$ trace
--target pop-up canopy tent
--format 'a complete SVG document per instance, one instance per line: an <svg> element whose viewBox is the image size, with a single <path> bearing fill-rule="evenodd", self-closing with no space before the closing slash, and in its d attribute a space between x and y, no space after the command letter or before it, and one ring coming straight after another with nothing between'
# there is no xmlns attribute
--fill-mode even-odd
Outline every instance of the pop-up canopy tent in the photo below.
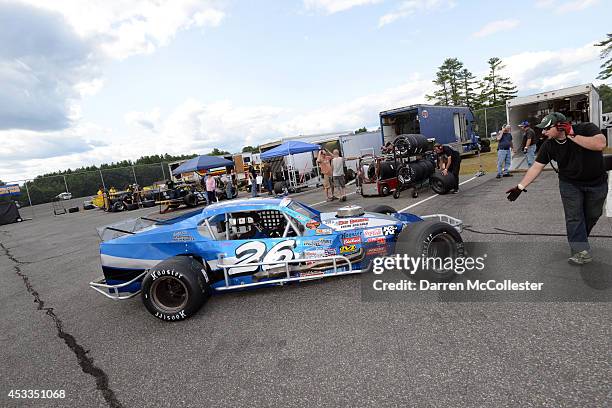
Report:
<svg viewBox="0 0 612 408"><path fill-rule="evenodd" d="M268 160L280 157L288 156L287 172L289 180L288 180L288 186L289 191L298 191L301 187L295 173L295 162L293 156L295 154L317 151L321 149L321 145L299 141L288 141L268 151L263 152L260 156L262 160ZM279 188L275 187L275 191L278 193Z"/></svg>
<svg viewBox="0 0 612 408"><path fill-rule="evenodd" d="M285 156L289 156L295 154L307 152L316 151L321 149L320 145L299 141L288 141L274 148L262 153L260 156L262 160L266 160L277 157Z"/></svg>
<svg viewBox="0 0 612 408"><path fill-rule="evenodd" d="M175 175L201 170L208 170L214 168L223 167L234 166L233 162L222 157L216 156L211 156L203 155L191 159L182 164L171 172Z"/></svg>

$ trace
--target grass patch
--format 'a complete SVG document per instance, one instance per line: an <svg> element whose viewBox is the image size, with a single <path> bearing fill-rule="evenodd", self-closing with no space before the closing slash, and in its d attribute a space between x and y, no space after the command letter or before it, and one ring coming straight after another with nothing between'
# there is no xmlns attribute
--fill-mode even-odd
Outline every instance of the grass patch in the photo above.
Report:
<svg viewBox="0 0 612 408"><path fill-rule="evenodd" d="M477 155L466 156L462 158L460 172L461 175L474 175L480 168L480 162L486 173L497 173L497 141L491 141L491 152L483 153L480 154L480 161Z"/></svg>

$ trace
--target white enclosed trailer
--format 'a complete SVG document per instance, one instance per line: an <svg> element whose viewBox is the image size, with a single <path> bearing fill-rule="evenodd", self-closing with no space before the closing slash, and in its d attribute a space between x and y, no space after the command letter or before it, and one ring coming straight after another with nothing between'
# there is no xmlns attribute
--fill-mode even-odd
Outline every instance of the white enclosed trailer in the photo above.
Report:
<svg viewBox="0 0 612 408"><path fill-rule="evenodd" d="M527 169L526 157L522 152L521 147L523 135L518 125L525 120L529 121L533 127L546 115L553 112L563 113L571 123L591 122L601 128L601 119L602 109L600 97L596 87L591 84L584 84L576 86L516 98L506 101L507 123L512 126L513 144L517 152L512 159L511 169ZM542 132L534 127L535 132ZM611 140L607 140L610 147Z"/></svg>

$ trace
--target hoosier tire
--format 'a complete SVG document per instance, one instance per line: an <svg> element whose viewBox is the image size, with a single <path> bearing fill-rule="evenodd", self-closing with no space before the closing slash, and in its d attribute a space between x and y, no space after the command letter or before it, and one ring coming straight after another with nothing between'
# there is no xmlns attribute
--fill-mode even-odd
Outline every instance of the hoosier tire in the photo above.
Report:
<svg viewBox="0 0 612 408"><path fill-rule="evenodd" d="M154 316L165 321L175 321L184 320L196 314L211 294L211 288L209 284L209 275L204 265L190 256L177 256L161 262L151 269L144 279L142 285L142 301L147 310Z"/></svg>
<svg viewBox="0 0 612 408"><path fill-rule="evenodd" d="M432 190L436 193L442 195L448 193L454 185L455 177L452 173L448 173L446 176L440 173L436 173L430 177L430 185Z"/></svg>
<svg viewBox="0 0 612 408"><path fill-rule="evenodd" d="M465 253L463 241L461 236L456 229L446 223L433 220L423 220L425 221L416 222L404 228L397 239L396 250L397 254L406 255L413 258L442 258L442 267L447 258L455 259L464 257ZM436 269L435 263L428 268L421 268L416 270L414 274L408 275L417 280L426 280L432 282L448 282L454 279L456 274L454 270L450 269Z"/></svg>
<svg viewBox="0 0 612 408"><path fill-rule="evenodd" d="M282 181L278 181L274 183L273 189L275 194L280 195L278 194L283 194L284 190L284 184Z"/></svg>
<svg viewBox="0 0 612 408"><path fill-rule="evenodd" d="M183 199L184 202L186 206L192 208L192 207L196 207L198 204L198 198L195 194L191 193L188 193Z"/></svg>

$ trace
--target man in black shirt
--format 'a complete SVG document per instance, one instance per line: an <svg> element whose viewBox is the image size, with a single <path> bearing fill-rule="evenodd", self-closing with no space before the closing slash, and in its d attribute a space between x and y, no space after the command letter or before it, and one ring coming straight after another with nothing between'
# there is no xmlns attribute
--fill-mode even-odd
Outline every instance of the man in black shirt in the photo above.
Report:
<svg viewBox="0 0 612 408"><path fill-rule="evenodd" d="M527 162L528 167L531 167L534 161L537 143L538 139L534 130L532 130L528 121L523 121L519 126L523 131L523 135L522 146L523 152L526 156Z"/></svg>
<svg viewBox="0 0 612 408"><path fill-rule="evenodd" d="M604 165L602 152L606 145L606 138L594 123L570 124L563 114L555 112L544 117L537 127L542 128L544 134L549 138L542 145L534 163L517 186L507 191L509 201L514 201L541 172L546 165L553 160L558 164L552 167L558 172L560 192L565 214L567 235L572 254L568 261L573 264L582 265L592 261L588 237L602 213L605 200L608 192L607 175Z"/></svg>
<svg viewBox="0 0 612 408"><path fill-rule="evenodd" d="M453 187L453 193L458 193L459 189L459 175L461 159L460 153L453 149L447 145L442 145L438 143L434 147L434 152L438 155L446 155L446 162L442 170L442 174L445 175L449 172L455 176L455 183Z"/></svg>

